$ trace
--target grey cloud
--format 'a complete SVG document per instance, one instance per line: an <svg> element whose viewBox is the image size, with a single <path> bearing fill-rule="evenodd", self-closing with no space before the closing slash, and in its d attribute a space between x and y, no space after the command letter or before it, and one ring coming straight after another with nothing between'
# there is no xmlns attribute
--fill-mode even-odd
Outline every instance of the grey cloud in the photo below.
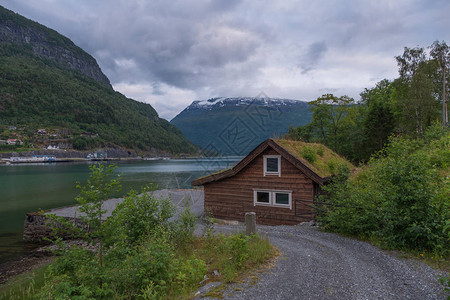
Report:
<svg viewBox="0 0 450 300"><path fill-rule="evenodd" d="M268 1L234 0L229 1L213 0L154 0L150 1L134 0L89 0L67 1L43 0L3 0L2 5L54 29L72 39L75 43L94 56L112 83L147 84L154 95L164 97L168 86L191 91L199 97L253 95L262 90L274 97L280 96L301 99L321 96L323 86L334 87L344 94L355 93L371 84L374 77L384 78L397 75L395 61L391 70L388 61L381 65L372 61L381 57L392 58L400 53L404 46L426 46L436 39L450 41L450 20L446 14L450 9L450 1L434 1L432 6L427 0L409 1L368 0L364 1L339 0L313 1L302 0ZM367 82L361 80L362 69L366 74ZM168 111L173 106L159 105ZM344 72L349 79L341 78ZM320 71L320 78L314 77ZM186 105L192 100L186 98Z"/></svg>
<svg viewBox="0 0 450 300"><path fill-rule="evenodd" d="M322 57L324 56L328 49L327 44L323 41L319 42L316 42L309 45L307 50L306 52L303 56L301 63L300 61L300 66L302 69L302 74L305 74L312 70L317 64Z"/></svg>
<svg viewBox="0 0 450 300"><path fill-rule="evenodd" d="M340 89L336 88L322 88L318 90L322 92L325 93L335 93Z"/></svg>
<svg viewBox="0 0 450 300"><path fill-rule="evenodd" d="M213 69L224 68L229 64L244 63L254 54L259 45L258 37L244 28L236 28L226 22L226 15L238 5L240 1L233 1L225 5L218 1L203 1L195 5L188 5L181 1L169 6L164 2L146 4L144 8L137 9L135 5L118 3L123 9L115 9L111 12L107 9L101 19L92 24L94 30L90 32L96 44L89 45L89 48L102 49L105 53L100 60L100 65L105 67L112 82L129 81L131 77L138 77L151 81L160 81L177 87L195 89L205 84ZM138 68L132 74L114 61L119 57L125 59L134 59ZM127 9L131 10L132 14L123 14Z"/></svg>
<svg viewBox="0 0 450 300"><path fill-rule="evenodd" d="M153 82L152 85L152 94L155 95L162 95L166 94L161 90L161 84L158 82Z"/></svg>

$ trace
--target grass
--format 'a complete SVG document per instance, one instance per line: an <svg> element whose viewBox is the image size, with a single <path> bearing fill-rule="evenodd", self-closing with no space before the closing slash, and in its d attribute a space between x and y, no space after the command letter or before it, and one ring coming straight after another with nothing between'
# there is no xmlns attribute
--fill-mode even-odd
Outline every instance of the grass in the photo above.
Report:
<svg viewBox="0 0 450 300"><path fill-rule="evenodd" d="M35 292L43 286L45 282L45 272L48 266L41 266L29 272L21 274L16 276L0 287L0 299L34 299Z"/></svg>
<svg viewBox="0 0 450 300"><path fill-rule="evenodd" d="M350 170L356 167L344 158L340 156L324 145L316 143L308 143L297 141L282 139L274 139L275 142L286 150L292 155L301 161L317 174L323 177L328 177L338 173L340 166L344 166Z"/></svg>
<svg viewBox="0 0 450 300"><path fill-rule="evenodd" d="M206 262L207 266L207 274L211 281L222 281L227 283L231 283L240 279L244 270L254 270L268 262L278 254L277 250L271 245L267 238L262 238L256 235L250 237L239 234L227 236L221 234L217 235L212 235L205 237L196 238L190 250L183 251L183 255L191 255ZM218 276L214 276L214 271L219 272Z"/></svg>
<svg viewBox="0 0 450 300"><path fill-rule="evenodd" d="M255 235L248 237L236 234L231 236L217 235L201 238L196 241L197 244L196 249L198 257L207 262L208 273L209 281L221 281L223 284L213 289L203 296L207 297L222 298L226 288L226 284L249 281L249 285L255 285L259 277L254 274L262 272L266 269L271 266L275 258L279 256L279 251L271 245L268 239ZM239 237L244 238L248 247L240 247L236 241ZM220 276L214 276L214 271L218 272ZM241 256L242 260L236 259Z"/></svg>
<svg viewBox="0 0 450 300"><path fill-rule="evenodd" d="M441 255L437 255L430 252L423 251L423 252L402 251L399 253L393 253L393 255L404 258L409 259L414 259L425 263L431 267L437 269L450 273L450 262L449 258Z"/></svg>

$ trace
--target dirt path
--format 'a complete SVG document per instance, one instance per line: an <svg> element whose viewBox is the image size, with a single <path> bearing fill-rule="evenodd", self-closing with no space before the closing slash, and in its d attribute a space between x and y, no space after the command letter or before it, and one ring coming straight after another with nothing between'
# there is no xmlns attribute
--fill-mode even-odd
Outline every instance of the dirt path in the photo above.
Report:
<svg viewBox="0 0 450 300"><path fill-rule="evenodd" d="M447 299L443 292L443 286L439 284L438 277L442 272L437 271L418 261L397 258L369 244L333 234L320 232L316 227L304 226L280 226L276 227L258 226L259 233L268 236L270 240L282 253L275 266L259 276L257 284L238 284L228 287L224 293L225 299L374 299ZM236 227L222 225L217 227L217 231L237 231Z"/></svg>

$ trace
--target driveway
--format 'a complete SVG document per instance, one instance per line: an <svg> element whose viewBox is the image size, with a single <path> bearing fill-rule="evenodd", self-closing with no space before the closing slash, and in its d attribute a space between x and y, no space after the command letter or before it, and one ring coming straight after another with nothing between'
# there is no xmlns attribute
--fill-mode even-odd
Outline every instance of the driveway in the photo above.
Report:
<svg viewBox="0 0 450 300"><path fill-rule="evenodd" d="M224 299L370 299L447 299L443 292L443 287L438 281L438 277L442 272L437 271L420 262L410 259L397 258L385 251L366 243L334 234L321 232L315 226L258 226L258 231L262 236L266 236L282 253L272 268L258 275L259 279L256 284L246 283L233 284L224 291ZM242 230L239 226L219 225L215 229L220 232L228 232Z"/></svg>

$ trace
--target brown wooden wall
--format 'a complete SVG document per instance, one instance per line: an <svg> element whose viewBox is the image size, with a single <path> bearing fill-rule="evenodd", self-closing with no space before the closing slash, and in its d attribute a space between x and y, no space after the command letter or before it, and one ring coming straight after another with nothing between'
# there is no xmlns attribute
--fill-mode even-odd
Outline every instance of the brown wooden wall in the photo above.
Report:
<svg viewBox="0 0 450 300"><path fill-rule="evenodd" d="M237 174L235 176L223 179L219 181L204 184L204 194L205 200L204 205L205 211L210 211L216 218L244 221L245 212L256 212L257 223L271 225L282 225L280 224L292 225L313 219L313 215L299 217L298 214L311 213L312 209L304 205L297 205L297 214L296 211L295 199L309 200L312 201L314 196L313 185L313 181L305 176L301 171L281 156L281 177L277 176L263 176L263 155L279 155L275 150L268 148ZM292 209L279 207L254 205L254 196L253 189L287 190L292 191Z"/></svg>

